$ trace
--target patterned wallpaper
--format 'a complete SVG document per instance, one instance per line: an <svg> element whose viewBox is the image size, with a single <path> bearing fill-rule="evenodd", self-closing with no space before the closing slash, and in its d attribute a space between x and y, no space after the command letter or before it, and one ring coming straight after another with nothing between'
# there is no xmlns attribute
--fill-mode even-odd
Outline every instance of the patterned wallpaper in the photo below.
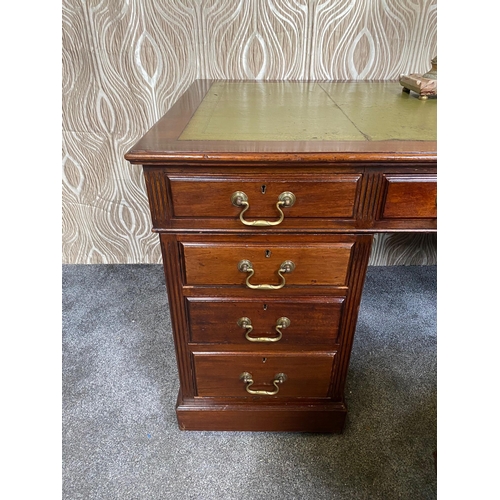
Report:
<svg viewBox="0 0 500 500"><path fill-rule="evenodd" d="M125 162L123 155L168 109L196 78L261 79L396 79L403 73L424 72L430 69L430 61L437 53L437 0L89 0L62 0L63 127L62 192L63 263L161 263L158 236L151 233L149 211L141 168ZM370 263L374 265L411 264L434 264L436 260L436 236L423 234L397 235L382 234L377 236Z"/></svg>

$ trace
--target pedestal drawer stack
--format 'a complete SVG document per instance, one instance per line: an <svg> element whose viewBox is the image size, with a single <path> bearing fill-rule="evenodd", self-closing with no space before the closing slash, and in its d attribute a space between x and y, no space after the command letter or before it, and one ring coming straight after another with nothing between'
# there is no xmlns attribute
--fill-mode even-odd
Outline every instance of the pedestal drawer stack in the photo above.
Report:
<svg viewBox="0 0 500 500"><path fill-rule="evenodd" d="M318 228L332 225L355 226L361 197L362 176L360 172L311 176L288 171L278 175L252 168L245 170L227 168L224 177L199 168L188 174L166 167L144 169L155 227L160 234L178 358L181 385L177 413L181 428L205 430L243 429L250 430L341 431L345 416L343 388L372 235L319 233Z"/></svg>

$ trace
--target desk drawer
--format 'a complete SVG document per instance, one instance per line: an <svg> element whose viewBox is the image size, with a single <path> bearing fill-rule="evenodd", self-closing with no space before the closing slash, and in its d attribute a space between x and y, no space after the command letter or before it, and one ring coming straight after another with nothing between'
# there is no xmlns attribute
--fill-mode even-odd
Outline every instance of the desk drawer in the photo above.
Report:
<svg viewBox="0 0 500 500"><path fill-rule="evenodd" d="M283 397L306 397L327 398L334 365L335 353L309 352L299 354L264 352L254 354L235 352L213 353L193 352L197 391L197 395L203 397L239 397L260 396L264 398ZM253 391L265 391L272 394L253 394L246 389ZM284 374L280 382L274 383L277 374Z"/></svg>
<svg viewBox="0 0 500 500"><path fill-rule="evenodd" d="M288 242L270 237L265 242L254 237L225 239L205 238L201 241L191 241L186 237L180 242L184 266L184 284L188 286L244 286L250 289L256 287L260 290L278 289L285 287L320 285L345 286L352 251L356 236L337 236L325 237L320 240L301 240L297 235Z"/></svg>
<svg viewBox="0 0 500 500"><path fill-rule="evenodd" d="M220 218L238 219L245 206L241 202L244 198L249 205L243 216L248 223L260 220L275 222L279 219L280 213L276 206L282 193L293 193L293 204L288 201L281 208L284 214L283 226L288 218L341 218L350 219L354 218L356 204L358 200L362 174L346 174L307 176L301 175L271 176L267 175L251 176L237 175L215 176L186 176L169 174L168 179L171 195L172 213L175 218ZM234 193L245 193L238 198L233 199Z"/></svg>
<svg viewBox="0 0 500 500"><path fill-rule="evenodd" d="M283 299L269 298L253 300L221 297L187 297L189 319L190 343L225 343L263 346L268 345L323 345L329 348L338 341L340 320L345 297L295 297Z"/></svg>
<svg viewBox="0 0 500 500"><path fill-rule="evenodd" d="M410 176L393 174L395 175L385 175L385 190L384 203L381 212L381 219L405 219L436 218L437 214L437 179L435 175L430 175Z"/></svg>

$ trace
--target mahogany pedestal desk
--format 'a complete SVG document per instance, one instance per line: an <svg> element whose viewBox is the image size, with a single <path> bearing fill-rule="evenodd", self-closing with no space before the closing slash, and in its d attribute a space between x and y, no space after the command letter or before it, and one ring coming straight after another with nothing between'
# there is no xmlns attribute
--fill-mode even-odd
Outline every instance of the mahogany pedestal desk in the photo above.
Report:
<svg viewBox="0 0 500 500"><path fill-rule="evenodd" d="M362 290L374 232L436 232L437 155L436 146L436 100L420 101L416 95L403 93L398 82L253 82L198 80L125 156L129 162L143 166L154 230L160 237L179 375L180 388L176 410L181 430L220 430L342 432L346 416L344 390Z"/></svg>

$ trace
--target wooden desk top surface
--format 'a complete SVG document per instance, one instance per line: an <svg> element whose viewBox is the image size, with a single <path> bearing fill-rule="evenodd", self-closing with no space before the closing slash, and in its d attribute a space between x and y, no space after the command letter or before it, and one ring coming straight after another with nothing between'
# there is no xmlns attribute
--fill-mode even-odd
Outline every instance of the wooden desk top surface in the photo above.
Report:
<svg viewBox="0 0 500 500"><path fill-rule="evenodd" d="M134 163L154 163L185 161L223 162L228 161L335 161L372 161L435 162L437 153L436 133L437 111L437 99L422 101L413 94L405 94L398 82L277 82L196 80L176 103L126 155L126 159Z"/></svg>

